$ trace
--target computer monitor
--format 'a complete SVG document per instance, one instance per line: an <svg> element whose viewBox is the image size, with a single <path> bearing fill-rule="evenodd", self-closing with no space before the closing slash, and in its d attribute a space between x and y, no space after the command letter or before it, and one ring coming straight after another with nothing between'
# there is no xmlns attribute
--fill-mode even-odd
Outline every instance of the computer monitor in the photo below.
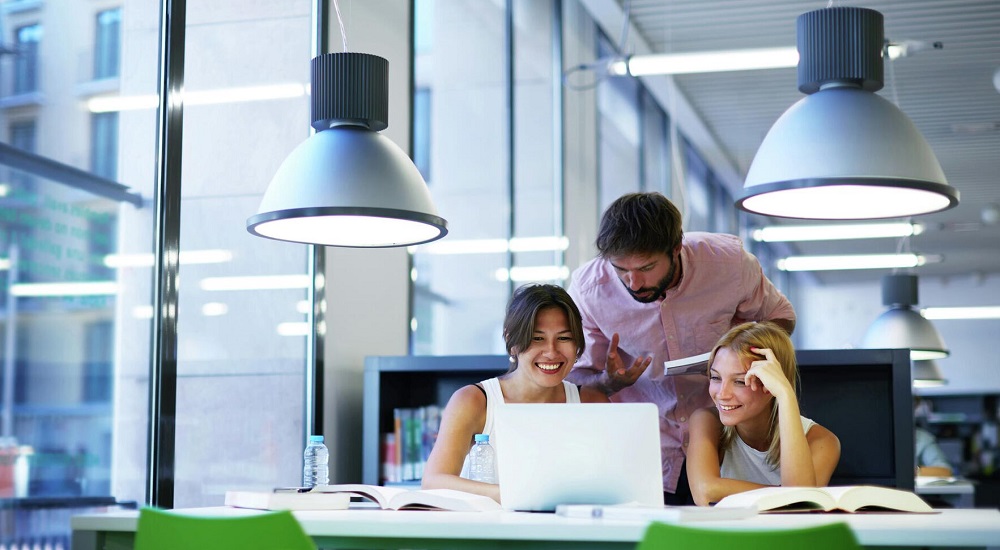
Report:
<svg viewBox="0 0 1000 550"><path fill-rule="evenodd" d="M873 484L914 490L914 443L913 412L909 349L842 349L838 350L798 350L796 354L800 377L800 404L801 414L819 423L837 435L841 444L841 457L829 485Z"/></svg>

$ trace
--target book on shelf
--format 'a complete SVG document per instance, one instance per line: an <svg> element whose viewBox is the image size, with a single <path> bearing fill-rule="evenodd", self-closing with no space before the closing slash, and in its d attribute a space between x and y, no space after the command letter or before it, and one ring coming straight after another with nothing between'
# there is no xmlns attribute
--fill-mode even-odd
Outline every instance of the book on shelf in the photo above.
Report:
<svg viewBox="0 0 1000 550"><path fill-rule="evenodd" d="M772 512L886 512L934 513L934 509L914 493L899 489L870 485L809 487L767 487L730 495L720 500L714 507L737 507L756 506L761 513Z"/></svg>
<svg viewBox="0 0 1000 550"><path fill-rule="evenodd" d="M393 409L393 431L382 435L381 449L382 463L382 481L386 483L395 483L411 481L419 481L422 477L424 465L436 440L440 424L441 408L435 404L419 407L402 407Z"/></svg>
<svg viewBox="0 0 1000 550"><path fill-rule="evenodd" d="M674 375L697 374L706 375L709 356L710 356L710 351L702 354L664 362L664 375Z"/></svg>
<svg viewBox="0 0 1000 550"><path fill-rule="evenodd" d="M233 507L266 510L340 510L347 509L350 504L350 494L302 492L277 490L273 491L226 491L224 505Z"/></svg>
<svg viewBox="0 0 1000 550"><path fill-rule="evenodd" d="M744 519L758 514L757 508L753 506L739 507L709 507L689 505L666 506L654 507L630 503L628 504L606 505L563 504L556 506L556 514L564 517L579 518L617 520L660 521L672 523L695 521L726 520Z"/></svg>
<svg viewBox="0 0 1000 550"><path fill-rule="evenodd" d="M324 495L330 494L343 495L354 495L372 501L382 509L397 510L439 510L477 512L502 511L501 505L489 497L450 489L411 489L361 484L337 484L333 485L317 485L309 493Z"/></svg>

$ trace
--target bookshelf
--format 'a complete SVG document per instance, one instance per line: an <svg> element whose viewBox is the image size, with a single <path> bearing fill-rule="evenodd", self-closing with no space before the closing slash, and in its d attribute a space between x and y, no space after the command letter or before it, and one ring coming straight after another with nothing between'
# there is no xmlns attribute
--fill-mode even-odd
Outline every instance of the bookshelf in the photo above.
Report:
<svg viewBox="0 0 1000 550"><path fill-rule="evenodd" d="M506 372L509 365L508 357L504 355L464 355L460 356L370 356L365 358L363 390L362 483L377 485L381 483L381 472L383 459L381 455L381 434L394 431L394 408L414 408L435 404L443 408L454 391L465 385L483 380Z"/></svg>

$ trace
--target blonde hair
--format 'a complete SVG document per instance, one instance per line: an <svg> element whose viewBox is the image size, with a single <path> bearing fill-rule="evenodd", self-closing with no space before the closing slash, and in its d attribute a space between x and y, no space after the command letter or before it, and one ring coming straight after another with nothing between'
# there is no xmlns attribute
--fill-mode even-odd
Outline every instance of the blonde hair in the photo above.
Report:
<svg viewBox="0 0 1000 550"><path fill-rule="evenodd" d="M798 373L794 348L788 335L782 328L772 322L749 322L735 326L721 338L711 352L707 368L711 369L717 352L724 348L731 350L738 357L743 365L747 366L754 361L764 359L762 355L752 352L751 348L765 348L770 349L796 393L796 399L798 392ZM780 463L780 436L778 428L778 410L776 400L772 399L770 405L770 421L768 433L769 446L767 453L767 462L773 466ZM736 426L724 426L719 440L720 457L732 445L736 437Z"/></svg>

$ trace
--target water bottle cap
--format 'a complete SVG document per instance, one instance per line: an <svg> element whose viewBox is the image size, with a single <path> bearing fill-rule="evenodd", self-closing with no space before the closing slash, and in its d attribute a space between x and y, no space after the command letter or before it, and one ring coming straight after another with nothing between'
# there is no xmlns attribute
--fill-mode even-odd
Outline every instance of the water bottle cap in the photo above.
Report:
<svg viewBox="0 0 1000 550"><path fill-rule="evenodd" d="M310 435L309 437L309 441L312 442L323 442L324 440L324 436L322 435Z"/></svg>
<svg viewBox="0 0 1000 550"><path fill-rule="evenodd" d="M485 434L479 433L481 434L475 434L474 439L477 442L489 442L489 434Z"/></svg>

